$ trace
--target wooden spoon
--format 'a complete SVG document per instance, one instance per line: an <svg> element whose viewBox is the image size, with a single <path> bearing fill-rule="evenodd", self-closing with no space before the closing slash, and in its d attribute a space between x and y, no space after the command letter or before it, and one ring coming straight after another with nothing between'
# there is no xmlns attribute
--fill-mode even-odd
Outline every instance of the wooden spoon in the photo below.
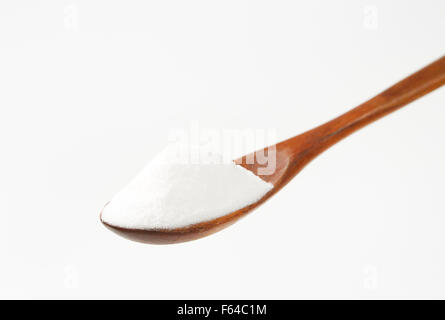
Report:
<svg viewBox="0 0 445 320"><path fill-rule="evenodd" d="M232 224L270 198L284 186L315 157L334 144L361 128L408 104L418 98L445 84L445 56L444 56L398 83L366 102L338 117L322 125L304 133L276 144L276 169L272 175L259 175L262 179L273 184L274 188L255 203L236 211L215 219L176 229L148 230L128 229L112 226L101 220L107 228L126 238L144 243L159 244L177 243L197 239L214 233ZM256 161L249 165L246 160L248 156L256 158L257 151L252 155L248 155L234 161L257 175L258 169L265 166ZM259 151L267 152L267 148Z"/></svg>

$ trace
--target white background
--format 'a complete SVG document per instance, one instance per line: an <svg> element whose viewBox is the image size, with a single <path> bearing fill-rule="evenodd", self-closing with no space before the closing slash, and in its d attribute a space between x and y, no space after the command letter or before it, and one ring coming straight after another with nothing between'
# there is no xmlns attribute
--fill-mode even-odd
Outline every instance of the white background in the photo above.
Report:
<svg viewBox="0 0 445 320"><path fill-rule="evenodd" d="M22 1L2 0L0 4L0 298L415 298L445 298L445 206L443 202L445 174L445 87L349 137L315 160L280 193L238 224L205 239L173 246L152 246L127 241L106 230L99 221L100 208L165 145L171 128L188 128L194 121L207 128L276 128L279 140L291 137L352 108L445 53L445 1L415 1L104 1Z"/></svg>

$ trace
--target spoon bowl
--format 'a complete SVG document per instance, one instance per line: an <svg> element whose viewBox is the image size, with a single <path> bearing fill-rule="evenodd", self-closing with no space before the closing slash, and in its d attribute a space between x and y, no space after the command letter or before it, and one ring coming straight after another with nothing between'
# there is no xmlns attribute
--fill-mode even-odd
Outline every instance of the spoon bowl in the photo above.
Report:
<svg viewBox="0 0 445 320"><path fill-rule="evenodd" d="M256 202L238 210L214 219L179 228L169 229L156 229L148 230L124 228L110 225L101 219L102 223L112 231L125 238L140 242L154 244L168 244L188 241L198 239L212 234L229 226L265 202L282 188L314 158L334 144L363 127L410 103L414 100L432 91L445 84L445 56L444 56L389 88L366 102L338 117L320 126L270 147L263 149L237 159L235 163L254 173L265 181L273 184L273 188ZM260 169L265 167L259 159L267 152L274 152L274 170L269 174L262 174Z"/></svg>
<svg viewBox="0 0 445 320"><path fill-rule="evenodd" d="M102 223L111 231L127 239L139 242L151 244L169 244L194 240L207 236L223 229L229 226L263 203L278 191L280 186L277 182L284 178L288 163L288 157L277 152L277 158L282 160L277 162L277 166L272 175L259 176L264 180L273 184L275 186L256 202L238 210L217 218L207 221L202 222L185 227L170 229L154 229L150 230L144 229L130 229L111 225L101 219ZM253 172L256 174L258 169L264 166L256 164L246 164L248 156L244 156L234 162Z"/></svg>

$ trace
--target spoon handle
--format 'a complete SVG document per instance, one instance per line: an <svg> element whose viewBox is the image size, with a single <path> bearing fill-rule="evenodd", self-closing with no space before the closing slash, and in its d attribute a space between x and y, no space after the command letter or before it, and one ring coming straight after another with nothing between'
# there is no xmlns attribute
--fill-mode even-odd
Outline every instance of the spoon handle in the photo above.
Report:
<svg viewBox="0 0 445 320"><path fill-rule="evenodd" d="M413 74L404 79L366 102L336 118L297 137L300 142L302 141L307 147L305 154L307 158L312 158L337 142L348 136L352 133L373 122L400 108L445 84L445 55L439 59Z"/></svg>

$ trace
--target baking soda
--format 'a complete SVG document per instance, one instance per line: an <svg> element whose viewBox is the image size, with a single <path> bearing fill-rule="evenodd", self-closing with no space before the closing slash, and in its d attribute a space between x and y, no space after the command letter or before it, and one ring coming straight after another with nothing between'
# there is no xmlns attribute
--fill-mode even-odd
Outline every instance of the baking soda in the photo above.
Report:
<svg viewBox="0 0 445 320"><path fill-rule="evenodd" d="M195 147L186 147L170 146L159 154L122 190L107 204L102 213L102 220L111 225L126 228L151 230L152 229L169 229L182 227L217 218L247 206L261 199L273 186L248 170L232 162L224 162L221 155L206 152L204 158L202 151ZM190 160L194 158L202 159L198 162Z"/></svg>

